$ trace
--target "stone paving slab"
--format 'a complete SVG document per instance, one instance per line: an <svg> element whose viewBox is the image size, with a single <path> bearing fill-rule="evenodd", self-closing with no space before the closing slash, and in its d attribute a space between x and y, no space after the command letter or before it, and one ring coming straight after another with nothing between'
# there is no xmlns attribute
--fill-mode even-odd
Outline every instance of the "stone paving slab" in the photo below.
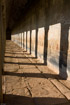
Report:
<svg viewBox="0 0 70 105"><path fill-rule="evenodd" d="M64 80L58 80L68 88L70 89L70 81Z"/></svg>
<svg viewBox="0 0 70 105"><path fill-rule="evenodd" d="M69 100L70 102L70 86L68 85L70 82L68 81L62 80L59 76L49 69L38 60L32 56L27 53L27 52L22 50L21 48L11 41L7 41L6 43L5 60L4 69L3 82L4 102L8 105L70 105Z"/></svg>
<svg viewBox="0 0 70 105"><path fill-rule="evenodd" d="M63 93L61 94L64 94L69 101L70 99L70 89L66 88L65 86L55 79L53 80L51 80L56 87Z"/></svg>
<svg viewBox="0 0 70 105"><path fill-rule="evenodd" d="M19 69L19 65L17 64L4 64L4 71L8 71L9 69L9 72L12 71L18 70Z"/></svg>

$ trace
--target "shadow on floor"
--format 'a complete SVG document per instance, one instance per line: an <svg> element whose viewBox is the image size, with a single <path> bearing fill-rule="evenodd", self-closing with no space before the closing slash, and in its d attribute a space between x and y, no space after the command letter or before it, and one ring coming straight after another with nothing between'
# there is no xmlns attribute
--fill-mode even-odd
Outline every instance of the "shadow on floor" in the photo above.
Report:
<svg viewBox="0 0 70 105"><path fill-rule="evenodd" d="M29 58L34 59L38 59L35 57L18 57L8 56L4 56L7 58L14 58L23 59L27 59Z"/></svg>
<svg viewBox="0 0 70 105"><path fill-rule="evenodd" d="M4 75L14 76L25 77L40 78L47 78L45 79L51 78L61 80L65 80L62 78L58 75L51 74L43 73L44 74L38 73L20 73L8 72L4 72Z"/></svg>
<svg viewBox="0 0 70 105"><path fill-rule="evenodd" d="M23 54L30 55L30 53L27 53L25 50L25 52L15 52L17 53L9 52L5 52L5 54L22 54L25 55Z"/></svg>
<svg viewBox="0 0 70 105"><path fill-rule="evenodd" d="M4 103L6 103L8 105L70 105L67 100L68 99L63 98L59 98L47 97L36 97L32 98L23 96L8 94L4 94Z"/></svg>
<svg viewBox="0 0 70 105"><path fill-rule="evenodd" d="M47 64L44 63L21 63L17 62L19 63L13 62L3 62L6 64L14 64L25 65L39 65L42 66Z"/></svg>

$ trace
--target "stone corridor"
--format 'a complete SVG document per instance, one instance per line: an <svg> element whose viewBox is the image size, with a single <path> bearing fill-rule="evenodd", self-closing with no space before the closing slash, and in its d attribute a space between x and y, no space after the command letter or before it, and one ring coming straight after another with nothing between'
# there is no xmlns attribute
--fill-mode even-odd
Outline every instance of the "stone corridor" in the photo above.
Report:
<svg viewBox="0 0 70 105"><path fill-rule="evenodd" d="M47 68L48 67L41 63L39 63L41 62L37 59L33 57L28 53L22 49L14 43L11 41L6 41L6 46L4 62L3 80L3 85L4 103L6 103L8 105L70 105L70 82L61 78L56 74L52 71Z"/></svg>

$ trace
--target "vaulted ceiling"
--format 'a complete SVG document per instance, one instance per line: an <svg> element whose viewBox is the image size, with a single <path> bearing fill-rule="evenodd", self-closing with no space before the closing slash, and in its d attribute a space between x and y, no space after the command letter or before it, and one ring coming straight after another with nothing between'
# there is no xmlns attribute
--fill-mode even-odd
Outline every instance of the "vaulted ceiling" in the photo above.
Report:
<svg viewBox="0 0 70 105"><path fill-rule="evenodd" d="M29 5L31 4L32 0L6 0L6 23L8 28L12 29L14 26L19 20L20 18L21 20L21 18L24 14Z"/></svg>

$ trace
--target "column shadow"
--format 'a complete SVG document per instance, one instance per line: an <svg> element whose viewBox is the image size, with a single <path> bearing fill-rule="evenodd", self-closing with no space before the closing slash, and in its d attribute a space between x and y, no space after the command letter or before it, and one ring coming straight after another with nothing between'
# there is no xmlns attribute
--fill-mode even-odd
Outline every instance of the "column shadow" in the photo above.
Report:
<svg viewBox="0 0 70 105"><path fill-rule="evenodd" d="M29 96L31 97L17 95L8 94L4 94L4 103L6 103L8 105L69 105L70 103L66 100L68 99L63 98L59 98L49 97L33 97Z"/></svg>

